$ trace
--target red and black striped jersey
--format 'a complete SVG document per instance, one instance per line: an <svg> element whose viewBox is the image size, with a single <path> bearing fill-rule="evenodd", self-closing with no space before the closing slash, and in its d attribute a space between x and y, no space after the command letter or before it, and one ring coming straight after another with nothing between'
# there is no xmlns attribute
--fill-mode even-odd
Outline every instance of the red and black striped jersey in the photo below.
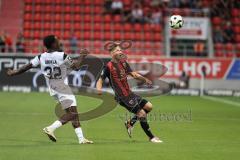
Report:
<svg viewBox="0 0 240 160"><path fill-rule="evenodd" d="M104 81L106 77L107 79L108 77L111 86L115 93L115 96L118 97L127 97L131 92L127 79L128 74L131 72L132 72L132 70L129 65L126 61L121 61L117 63L111 61L107 63L102 72L101 77Z"/></svg>

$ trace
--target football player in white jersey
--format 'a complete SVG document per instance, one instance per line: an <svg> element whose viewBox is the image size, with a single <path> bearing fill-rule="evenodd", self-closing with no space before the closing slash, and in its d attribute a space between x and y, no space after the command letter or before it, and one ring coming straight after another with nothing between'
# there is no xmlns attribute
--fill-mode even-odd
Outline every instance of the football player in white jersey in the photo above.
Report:
<svg viewBox="0 0 240 160"><path fill-rule="evenodd" d="M86 50L81 50L80 57L72 59L64 53L65 52L60 51L60 45L59 41L57 37L53 35L50 35L45 37L43 41L44 45L47 49L47 51L39 55L32 59L30 63L23 66L18 69L14 70L10 69L7 71L7 75L12 76L20 74L25 72L34 67L40 66L43 74L45 78L49 89L50 95L54 97L61 105L66 112L65 114L49 126L44 128L43 131L53 142L56 142L56 138L54 134L55 130L70 121L71 121L74 128L80 144L89 144L93 143L93 142L84 138L78 116L76 100L69 86L66 84L64 82L69 72L80 67L80 65L84 58L89 52Z"/></svg>

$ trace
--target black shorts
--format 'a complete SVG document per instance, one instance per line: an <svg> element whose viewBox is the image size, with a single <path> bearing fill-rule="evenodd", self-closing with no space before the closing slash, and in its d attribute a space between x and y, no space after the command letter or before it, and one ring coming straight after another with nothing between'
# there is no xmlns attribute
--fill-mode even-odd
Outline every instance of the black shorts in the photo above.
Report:
<svg viewBox="0 0 240 160"><path fill-rule="evenodd" d="M118 98L118 103L122 106L126 108L129 112L134 113L136 114L139 110L143 109L143 108L148 101L145 99L144 99L141 97L135 94L132 94L131 96L119 99Z"/></svg>

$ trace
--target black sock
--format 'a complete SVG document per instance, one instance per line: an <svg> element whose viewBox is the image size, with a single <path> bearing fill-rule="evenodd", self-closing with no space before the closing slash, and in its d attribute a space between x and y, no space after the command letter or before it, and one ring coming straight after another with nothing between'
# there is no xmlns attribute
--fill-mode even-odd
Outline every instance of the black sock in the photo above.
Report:
<svg viewBox="0 0 240 160"><path fill-rule="evenodd" d="M149 123L148 125L147 118L146 117L142 117L141 119L140 117L140 123L142 128L147 136L148 136L151 140L154 136L150 130Z"/></svg>
<svg viewBox="0 0 240 160"><path fill-rule="evenodd" d="M137 115L134 115L130 120L130 125L133 126L134 126L135 122L136 123L138 119Z"/></svg>

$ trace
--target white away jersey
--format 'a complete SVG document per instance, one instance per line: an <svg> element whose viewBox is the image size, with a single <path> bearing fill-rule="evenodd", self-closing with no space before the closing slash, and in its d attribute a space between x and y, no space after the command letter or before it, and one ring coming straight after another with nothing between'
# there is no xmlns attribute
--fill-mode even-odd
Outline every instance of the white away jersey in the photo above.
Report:
<svg viewBox="0 0 240 160"><path fill-rule="evenodd" d="M63 52L59 52L55 51L57 52L52 52L50 53L46 52L41 54L41 55L36 56L35 58L31 60L31 65L32 63L33 67L36 67L40 65L41 70L46 80L47 84L49 88L50 95L54 95L58 93L65 92L62 94L70 94L71 92L70 88L66 86L66 85L64 82L67 77L67 73L68 74L70 70L70 66L72 65L72 59Z"/></svg>

